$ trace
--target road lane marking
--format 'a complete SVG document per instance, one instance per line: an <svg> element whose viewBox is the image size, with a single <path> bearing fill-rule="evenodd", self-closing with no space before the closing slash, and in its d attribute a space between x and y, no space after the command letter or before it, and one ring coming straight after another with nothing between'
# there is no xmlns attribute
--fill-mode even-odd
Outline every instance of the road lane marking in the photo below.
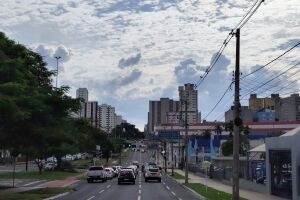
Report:
<svg viewBox="0 0 300 200"><path fill-rule="evenodd" d="M101 190L100 192L99 190L99 194L103 193L104 191L105 190Z"/></svg>
<svg viewBox="0 0 300 200"><path fill-rule="evenodd" d="M111 185L109 185L106 187L107 189L111 187Z"/></svg>
<svg viewBox="0 0 300 200"><path fill-rule="evenodd" d="M139 185L139 188L141 188L141 185Z"/></svg>
<svg viewBox="0 0 300 200"><path fill-rule="evenodd" d="M22 186L29 186L40 182L42 181L33 181L35 182L31 182L24 185Z"/></svg>
<svg viewBox="0 0 300 200"><path fill-rule="evenodd" d="M165 185L165 182L162 183Z"/></svg>
<svg viewBox="0 0 300 200"><path fill-rule="evenodd" d="M139 194L141 194L141 190L139 190Z"/></svg>
<svg viewBox="0 0 300 200"><path fill-rule="evenodd" d="M86 200L90 200L96 197L94 196L91 197Z"/></svg>
<svg viewBox="0 0 300 200"><path fill-rule="evenodd" d="M141 198L140 194L138 197L138 200L142 199Z"/></svg>
<svg viewBox="0 0 300 200"><path fill-rule="evenodd" d="M65 196L69 194L71 192L64 192L66 193L59 194L55 196L50 197L43 200L52 200Z"/></svg>
<svg viewBox="0 0 300 200"><path fill-rule="evenodd" d="M171 189L167 186L165 187L169 190Z"/></svg>
<svg viewBox="0 0 300 200"><path fill-rule="evenodd" d="M175 194L172 190L171 193L175 196L176 196L176 192Z"/></svg>
<svg viewBox="0 0 300 200"><path fill-rule="evenodd" d="M178 200L182 200L180 197Z"/></svg>

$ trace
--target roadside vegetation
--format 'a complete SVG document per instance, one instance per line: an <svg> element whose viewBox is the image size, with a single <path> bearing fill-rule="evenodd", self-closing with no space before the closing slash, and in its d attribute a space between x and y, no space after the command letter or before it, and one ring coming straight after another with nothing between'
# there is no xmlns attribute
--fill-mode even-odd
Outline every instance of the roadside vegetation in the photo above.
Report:
<svg viewBox="0 0 300 200"><path fill-rule="evenodd" d="M171 172L168 172L169 175L173 178L178 180L179 179L185 179L185 177L180 174L176 172L175 171L173 176Z"/></svg>
<svg viewBox="0 0 300 200"><path fill-rule="evenodd" d="M41 200L47 198L63 193L72 191L72 189L68 188L43 188L41 189L36 189L28 191L23 192L19 192L13 193L4 191L0 192L0 200Z"/></svg>
<svg viewBox="0 0 300 200"><path fill-rule="evenodd" d="M62 180L68 177L72 176L76 176L81 174L83 173L78 172L74 172L56 171L46 171L41 174L40 174L37 172L16 172L15 174L15 178L18 179L27 179L44 180ZM0 173L0 179L12 179L12 173Z"/></svg>
<svg viewBox="0 0 300 200"><path fill-rule="evenodd" d="M206 200L215 200L228 199L228 200L232 199L232 195L228 193L220 191L210 187L207 187L207 192L206 190L206 186L202 184L198 183L187 183L189 184L184 184L184 185L193 190L202 196L206 198L208 199ZM240 197L241 200L247 200L244 198Z"/></svg>
<svg viewBox="0 0 300 200"><path fill-rule="evenodd" d="M50 71L43 60L43 57L22 45L8 39L4 34L0 32L0 140L0 149L9 151L12 157L12 162L14 162L18 156L26 157L26 162L31 159L35 159L39 168L39 174L48 173L43 171L43 160L49 157L54 156L57 160L57 165L55 170L71 172L73 167L61 158L67 154L74 154L80 152L86 152L95 157L96 145L100 145L102 157L107 163L111 155L119 153L124 147L126 143L124 139L130 139L143 138L143 133L136 129L135 126L128 123L124 123L113 130L112 137L102 130L91 126L91 121L81 118L77 119L72 117L80 108L81 99L74 99L69 96L69 86L62 86L57 88L52 85L52 81L56 73L55 71ZM83 161L79 161L73 165L80 165Z"/></svg>

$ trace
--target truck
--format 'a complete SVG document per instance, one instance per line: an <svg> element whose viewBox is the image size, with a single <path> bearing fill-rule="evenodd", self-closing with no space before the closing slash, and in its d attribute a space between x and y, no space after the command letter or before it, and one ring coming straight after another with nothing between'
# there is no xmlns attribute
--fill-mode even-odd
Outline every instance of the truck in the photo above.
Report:
<svg viewBox="0 0 300 200"><path fill-rule="evenodd" d="M87 181L88 183L92 183L92 182L101 180L103 182L107 181L108 178L106 173L103 167L99 166L93 166L89 168L87 172Z"/></svg>

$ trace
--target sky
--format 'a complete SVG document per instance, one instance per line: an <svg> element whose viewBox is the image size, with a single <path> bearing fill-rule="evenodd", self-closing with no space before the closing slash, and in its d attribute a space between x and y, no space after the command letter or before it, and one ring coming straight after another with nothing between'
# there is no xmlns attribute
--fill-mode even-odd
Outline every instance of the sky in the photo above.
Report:
<svg viewBox="0 0 300 200"><path fill-rule="evenodd" d="M56 69L56 63L55 56L60 56L59 67L58 85L70 85L70 95L75 97L76 88L85 87L89 89L89 99L108 104L116 107L116 112L142 130L147 121L147 116L149 100L156 100L162 97L178 99L178 86L187 83L196 83L210 64L228 34L242 18L255 1L249 0L93 0L0 0L0 31L4 32L8 37L24 45L43 56L50 70ZM300 0L266 0L241 31L241 73L246 74L258 68L282 53L295 44L300 41ZM219 61L203 82L198 88L198 107L204 117L208 114L231 82L235 63L235 37L227 45ZM300 48L298 48L261 71L250 76L241 82L242 103L247 105L247 93L254 85L264 81L283 70L286 66L299 62ZM297 68L293 68L271 84L266 84L266 88L256 91L261 96L267 96L269 92L276 91L274 86L291 84L289 89L283 88L280 93L291 91L300 85ZM230 90L219 105L206 119L211 120L221 120L232 102L233 91Z"/></svg>

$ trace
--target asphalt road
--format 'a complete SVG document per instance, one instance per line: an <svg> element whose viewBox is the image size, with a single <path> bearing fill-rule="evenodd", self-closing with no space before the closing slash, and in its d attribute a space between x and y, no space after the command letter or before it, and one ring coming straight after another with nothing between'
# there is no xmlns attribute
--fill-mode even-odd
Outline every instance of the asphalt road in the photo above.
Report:
<svg viewBox="0 0 300 200"><path fill-rule="evenodd" d="M154 182L145 182L143 177L140 172L134 185L129 184L117 185L117 178L111 180L104 183L92 183L88 184L86 181L82 181L78 182L75 186L76 191L69 194L65 196L60 198L64 200L99 200L97 199L106 200L170 200L199 200L199 198L193 193L189 191L181 186L176 182L167 176L163 175L161 183L153 181ZM143 163L149 161L147 153L133 152L129 157L128 164L130 164L134 161L139 161L139 163Z"/></svg>

